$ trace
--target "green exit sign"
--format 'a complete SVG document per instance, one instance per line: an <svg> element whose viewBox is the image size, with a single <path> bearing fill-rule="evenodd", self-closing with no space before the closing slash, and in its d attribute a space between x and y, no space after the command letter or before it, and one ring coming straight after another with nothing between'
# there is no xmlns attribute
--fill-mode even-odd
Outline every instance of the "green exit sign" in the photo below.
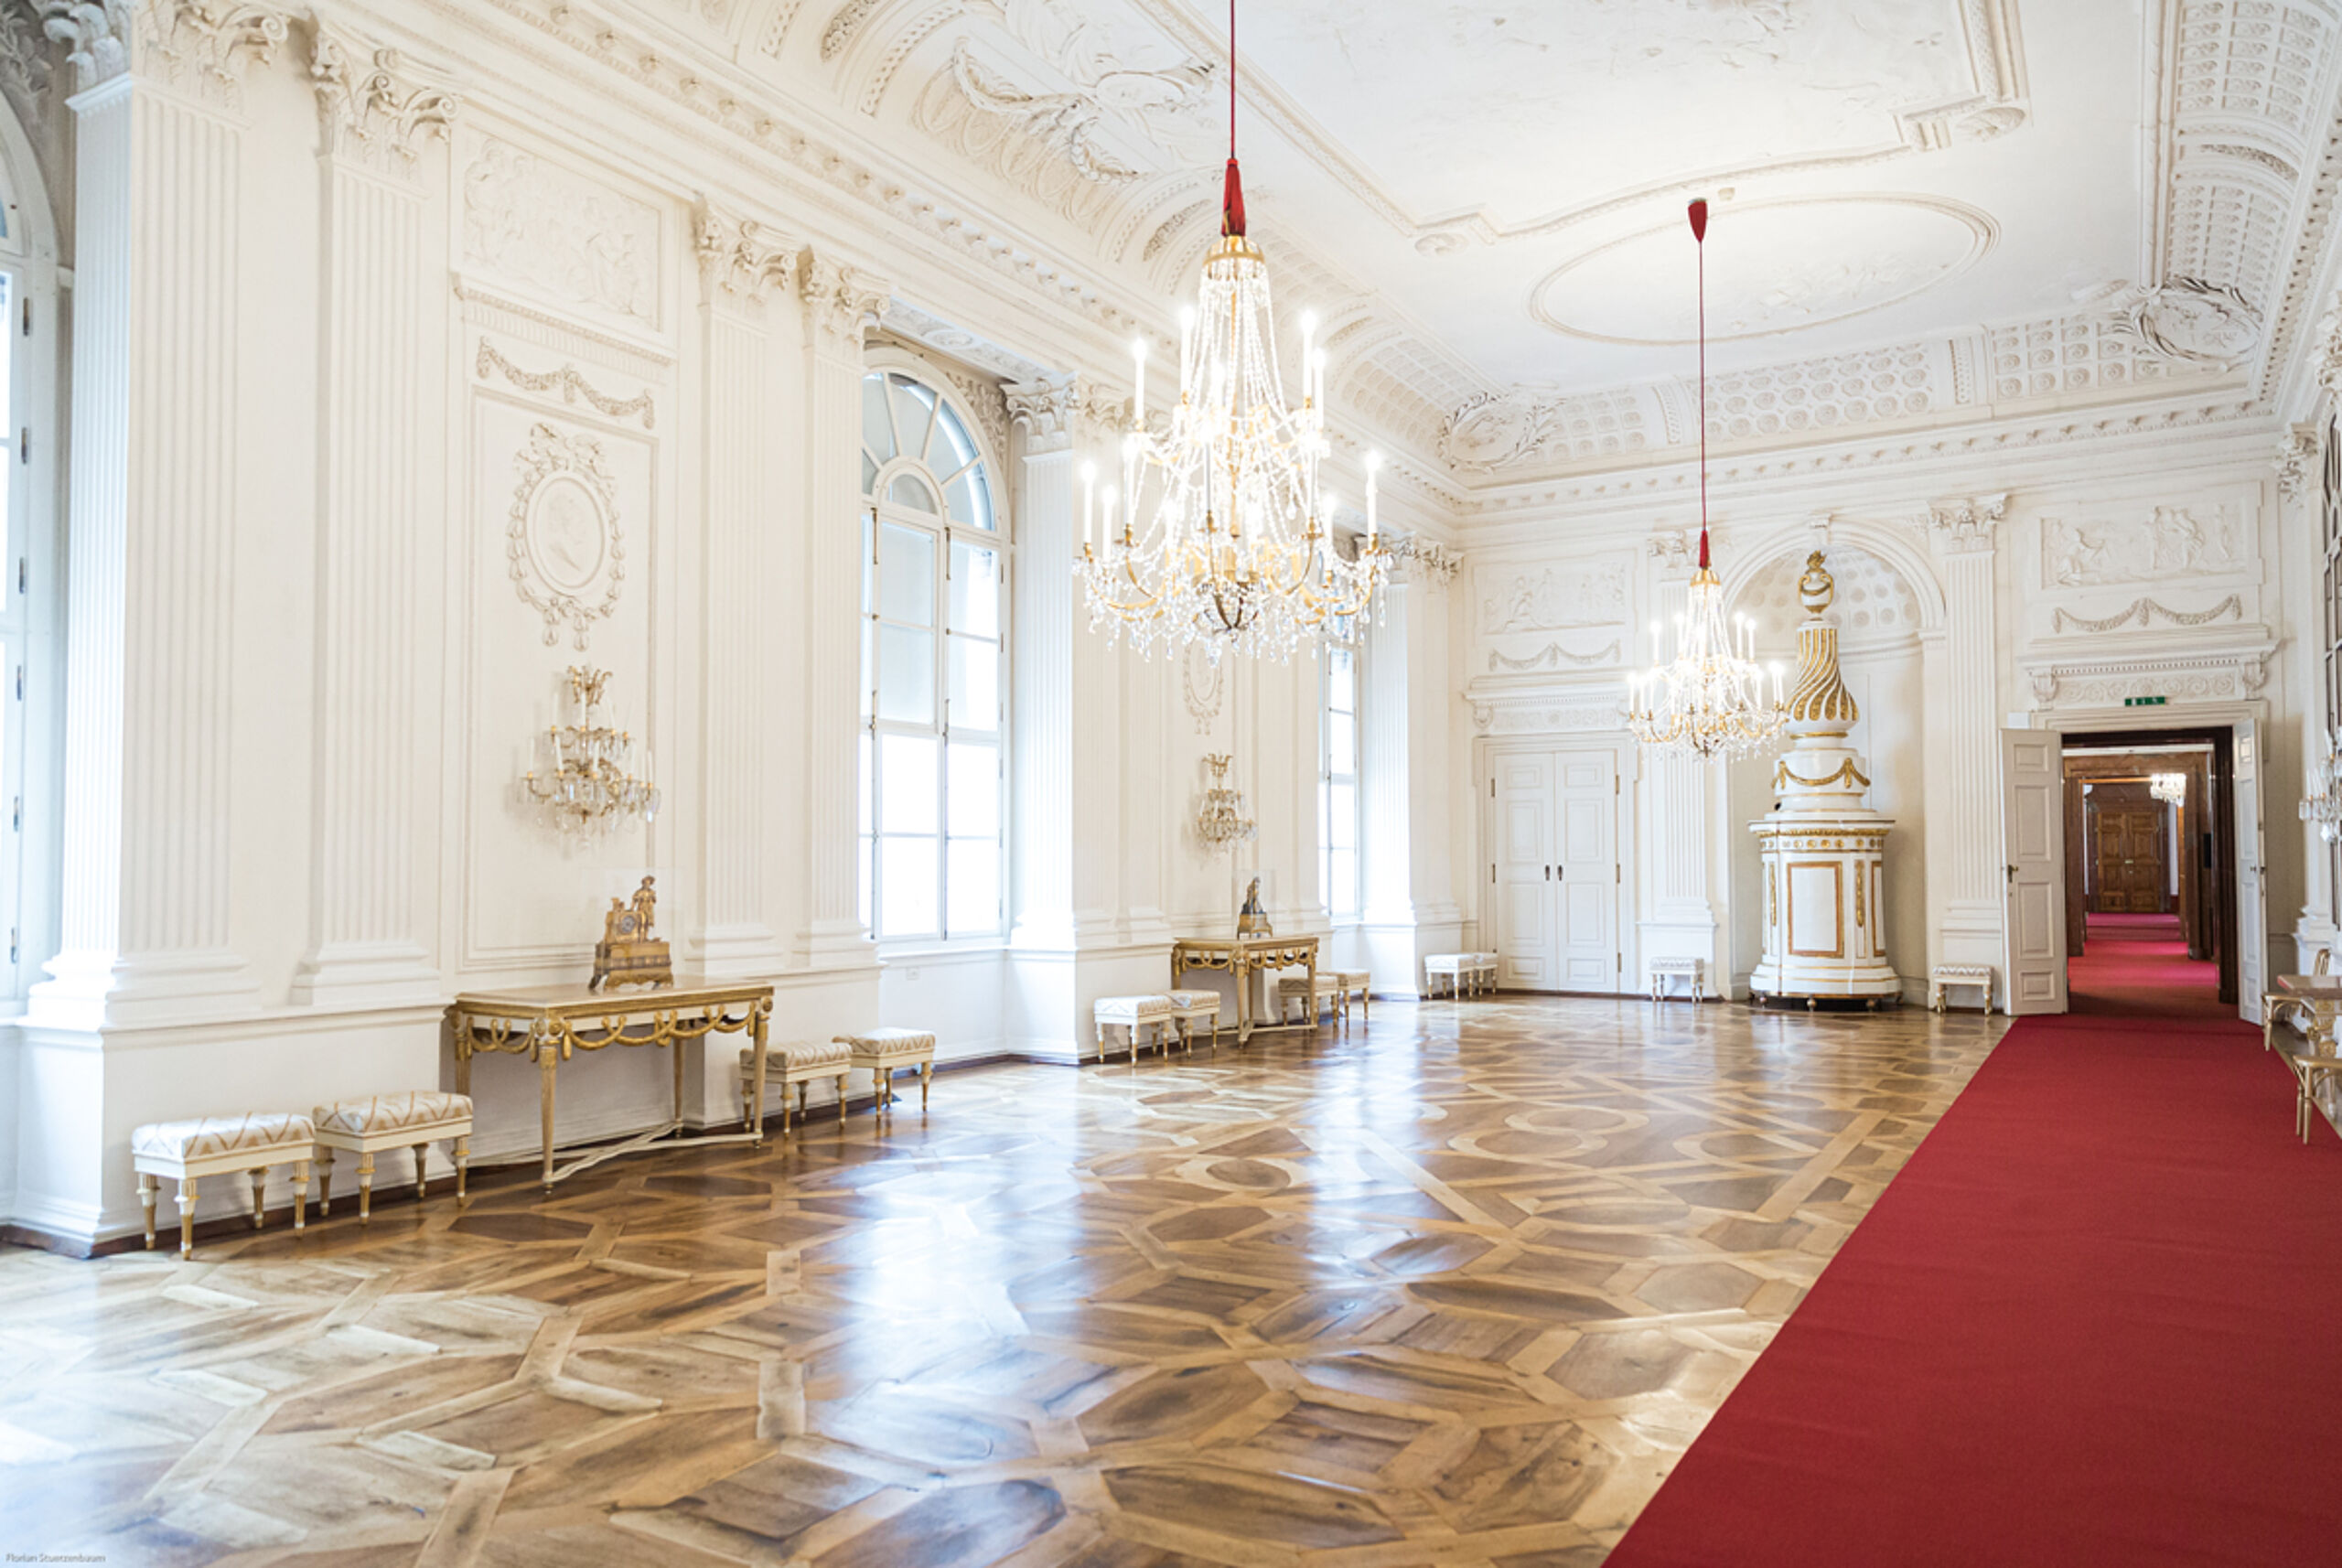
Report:
<svg viewBox="0 0 2342 1568"><path fill-rule="evenodd" d="M2127 707L2146 707L2166 705L2168 698L2165 695L2149 695L2147 696L2133 696L2123 698L2123 705Z"/></svg>

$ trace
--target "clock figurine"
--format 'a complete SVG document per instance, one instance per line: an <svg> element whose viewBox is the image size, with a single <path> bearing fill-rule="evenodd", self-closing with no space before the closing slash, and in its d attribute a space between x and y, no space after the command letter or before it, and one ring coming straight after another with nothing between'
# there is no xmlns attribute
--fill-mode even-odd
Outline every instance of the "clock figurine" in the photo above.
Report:
<svg viewBox="0 0 2342 1568"><path fill-rule="evenodd" d="M613 897L610 908L605 913L605 933L596 947L594 969L588 990L630 985L666 985L674 983L668 942L651 936L656 901L653 877L646 875L630 900Z"/></svg>

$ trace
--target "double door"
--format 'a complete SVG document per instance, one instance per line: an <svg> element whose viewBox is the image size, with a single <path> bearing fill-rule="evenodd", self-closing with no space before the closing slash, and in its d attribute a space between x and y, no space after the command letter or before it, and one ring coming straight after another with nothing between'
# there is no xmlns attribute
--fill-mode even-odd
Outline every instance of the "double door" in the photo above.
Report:
<svg viewBox="0 0 2342 1568"><path fill-rule="evenodd" d="M2169 908L2171 873L2166 832L2167 814L2161 803L2101 800L2100 795L2112 792L2104 785L2086 801L2086 828L2094 860L2088 908L2094 913L2165 913Z"/></svg>
<svg viewBox="0 0 2342 1568"><path fill-rule="evenodd" d="M1491 897L1500 988L1525 991L1614 993L1622 986L1619 837L1620 787L1617 756L1613 750L1586 748L1500 753L1492 757L1490 789Z"/></svg>

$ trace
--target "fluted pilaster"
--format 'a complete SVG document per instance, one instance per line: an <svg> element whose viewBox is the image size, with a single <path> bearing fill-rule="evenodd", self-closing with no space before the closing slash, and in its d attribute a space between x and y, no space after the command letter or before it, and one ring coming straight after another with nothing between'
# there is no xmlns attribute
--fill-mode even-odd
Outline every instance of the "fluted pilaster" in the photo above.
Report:
<svg viewBox="0 0 2342 1568"><path fill-rule="evenodd" d="M1937 737L1938 756L1931 757L1929 824L1938 852L1929 857L1930 875L1945 878L1939 961L2000 963L2004 906L1995 585L1997 530L2006 510L2006 495L1935 501L1928 510L1930 538L1943 572L1947 620L1941 653L1930 671L1930 734ZM1931 783L1942 783L1940 814Z"/></svg>
<svg viewBox="0 0 2342 1568"><path fill-rule="evenodd" d="M886 308L887 286L859 270L816 252L807 257L800 284L806 323L808 585L805 617L808 743L805 749L810 916L797 944L803 961L816 968L854 967L870 961L870 938L858 915L855 869L860 592L858 456L864 335Z"/></svg>
<svg viewBox="0 0 2342 1568"><path fill-rule="evenodd" d="M312 27L310 68L322 118L325 173L322 370L319 400L320 568L312 939L292 988L296 1003L427 1002L441 987L424 939L414 827L424 786L415 770L423 749L416 683L420 637L418 549L424 533L427 392L438 368L432 335L415 330L426 313L425 149L444 136L458 105L453 92L411 70L396 52L321 24Z"/></svg>
<svg viewBox="0 0 2342 1568"><path fill-rule="evenodd" d="M705 614L702 620L706 736L701 821L704 907L693 940L699 966L709 975L753 975L779 968L785 954L770 919L774 894L767 824L773 816L767 792L771 569L767 544L776 499L768 455L773 428L771 295L794 285L803 245L772 227L702 205L696 228L703 288ZM854 537L851 510L833 520L816 515L816 532L834 527Z"/></svg>
<svg viewBox="0 0 2342 1568"><path fill-rule="evenodd" d="M1073 377L1055 377L1009 387L1006 403L1022 437L1020 504L1015 521L1020 568L1015 576L1015 851L1013 943L1017 947L1061 950L1073 946L1073 667L1078 590L1073 578L1076 467L1072 433L1077 390Z"/></svg>

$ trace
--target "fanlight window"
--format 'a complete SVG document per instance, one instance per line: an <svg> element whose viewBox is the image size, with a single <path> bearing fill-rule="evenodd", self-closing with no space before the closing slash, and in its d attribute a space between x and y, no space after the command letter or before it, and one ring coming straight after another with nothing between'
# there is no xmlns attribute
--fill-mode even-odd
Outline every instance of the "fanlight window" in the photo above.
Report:
<svg viewBox="0 0 2342 1568"><path fill-rule="evenodd" d="M992 488L981 453L960 413L931 386L900 371L875 371L865 377L862 467L863 595L860 890L861 917L880 941L994 935L1004 929L1003 793L1005 717L1005 542L998 537Z"/></svg>

